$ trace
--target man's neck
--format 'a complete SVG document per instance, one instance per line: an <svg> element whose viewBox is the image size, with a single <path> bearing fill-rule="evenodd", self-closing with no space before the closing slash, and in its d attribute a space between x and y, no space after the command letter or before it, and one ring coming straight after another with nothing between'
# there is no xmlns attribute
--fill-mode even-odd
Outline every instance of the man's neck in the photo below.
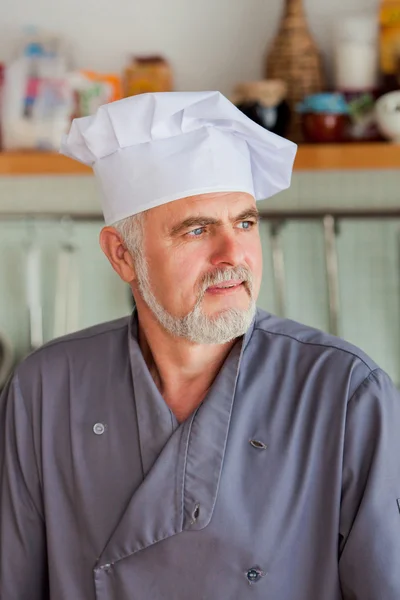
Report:
<svg viewBox="0 0 400 600"><path fill-rule="evenodd" d="M195 344L182 338L176 338L166 332L154 319L145 318L139 320L139 344L146 363L155 382L166 403L174 414L179 422L183 422L196 410L203 400L221 368L235 341L219 345L205 345Z"/></svg>

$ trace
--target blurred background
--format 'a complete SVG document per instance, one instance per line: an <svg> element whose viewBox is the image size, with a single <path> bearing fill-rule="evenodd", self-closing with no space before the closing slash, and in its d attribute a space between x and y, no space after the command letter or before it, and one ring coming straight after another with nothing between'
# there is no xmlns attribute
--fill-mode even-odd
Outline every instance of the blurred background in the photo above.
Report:
<svg viewBox="0 0 400 600"><path fill-rule="evenodd" d="M71 0L55 4L49 0L13 0L2 15L0 31L0 388L13 365L33 349L57 336L130 313L133 304L129 292L113 272L97 244L102 221L97 189L89 169L57 154L60 139L74 117L91 115L100 105L122 97L150 91L187 90L220 90L258 124L300 144L291 189L259 205L262 213L261 231L265 262L263 283L259 305L271 312L294 319L346 338L371 355L400 384L400 0L203 0L199 2L183 0Z"/></svg>

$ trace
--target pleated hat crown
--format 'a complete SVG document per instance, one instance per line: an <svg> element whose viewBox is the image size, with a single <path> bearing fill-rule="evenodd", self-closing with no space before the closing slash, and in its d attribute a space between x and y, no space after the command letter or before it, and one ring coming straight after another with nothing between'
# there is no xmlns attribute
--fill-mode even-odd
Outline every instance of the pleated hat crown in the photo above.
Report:
<svg viewBox="0 0 400 600"><path fill-rule="evenodd" d="M297 145L266 130L249 119L219 92L172 92L142 94L104 105L92 116L75 119L61 146L61 153L92 167L100 187L105 224L112 224L124 218L177 199L212 192L247 192L257 200L265 199L289 187Z"/></svg>

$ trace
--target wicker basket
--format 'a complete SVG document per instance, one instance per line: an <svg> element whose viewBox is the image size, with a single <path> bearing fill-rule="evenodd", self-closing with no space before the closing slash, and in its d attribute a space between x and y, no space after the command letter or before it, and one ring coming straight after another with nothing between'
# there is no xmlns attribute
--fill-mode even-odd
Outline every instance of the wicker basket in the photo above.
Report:
<svg viewBox="0 0 400 600"><path fill-rule="evenodd" d="M277 35L268 53L266 64L266 77L270 79L283 79L287 85L287 99L292 111L292 119L289 137L294 141L298 142L302 141L301 126L301 116L296 113L296 106L304 97L324 90L325 84L321 55L309 31L303 8L302 0L286 0L284 15Z"/></svg>

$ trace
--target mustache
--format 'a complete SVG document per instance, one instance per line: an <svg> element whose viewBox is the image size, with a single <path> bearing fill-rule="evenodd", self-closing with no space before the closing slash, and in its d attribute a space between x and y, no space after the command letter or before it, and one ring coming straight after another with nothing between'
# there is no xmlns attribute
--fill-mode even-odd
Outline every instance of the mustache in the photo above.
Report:
<svg viewBox="0 0 400 600"><path fill-rule="evenodd" d="M205 293L208 288L231 280L241 280L245 285L250 295L252 295L253 287L253 275L249 268L239 265L239 266L226 269L218 268L212 272L206 273L204 274L199 283L199 290L202 295Z"/></svg>

